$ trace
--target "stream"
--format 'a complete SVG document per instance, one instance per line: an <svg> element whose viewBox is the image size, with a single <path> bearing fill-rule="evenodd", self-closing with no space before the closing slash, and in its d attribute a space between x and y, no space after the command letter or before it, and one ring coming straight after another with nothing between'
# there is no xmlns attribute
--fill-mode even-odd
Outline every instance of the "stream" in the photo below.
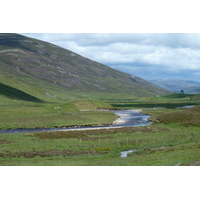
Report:
<svg viewBox="0 0 200 200"><path fill-rule="evenodd" d="M130 127L145 126L151 124L151 123L152 122L147 119L151 116L140 112L143 110L133 109L131 110L120 110L114 111L115 114L119 116L119 118L113 122L113 125L103 126L94 126L82 127L62 128L47 128L27 129L14 129L4 130L0 130L0 134L3 133L16 133L33 132L52 131L71 130L89 130L94 129L92 130L99 129L111 128ZM134 149L132 150L122 151L120 157L124 157L123 158L128 156L128 154L139 150L140 149ZM190 108L195 106L185 106L181 108ZM158 108L154 108L152 109L156 109Z"/></svg>
<svg viewBox="0 0 200 200"><path fill-rule="evenodd" d="M133 114L135 115L129 119L129 115L131 115L134 113L129 113L127 116L123 114L122 115L119 120L119 124L118 125L120 124L120 120L122 123L123 119L126 121L126 124L130 123L128 122L135 124L135 127L138 121L138 124L147 125L151 123L148 119L150 117L145 116L143 113L139 113L139 109L137 114ZM132 150L122 151L120 157L122 157L123 158L128 156L128 154L139 150L141 149L130 149ZM191 105L189 106L178 107L174 109L185 108L185 109L195 107L195 105ZM143 114L142 116L137 119L137 115L141 115L139 114ZM162 109L165 109L164 106ZM153 109L157 109L158 108L153 108ZM158 148L153 148L156 149L160 149ZM160 109L162 108L159 108ZM131 122L132 121L134 122Z"/></svg>
<svg viewBox="0 0 200 200"><path fill-rule="evenodd" d="M94 129L113 128L126 127L143 126L148 125L152 122L148 121L148 119L150 116L140 112L142 110L138 110L132 109L134 110L118 110L113 112L120 117L121 118L119 118L113 122L113 125L103 126L95 126L81 127L63 128L47 128L21 129L16 129L0 130L0 133L14 133L33 132L52 131L69 130Z"/></svg>
<svg viewBox="0 0 200 200"><path fill-rule="evenodd" d="M117 110L119 111L115 111L115 114L120 116L120 118L115 121L113 126L132 127L135 126L143 126L148 125L152 122L150 121L148 121L149 115L140 112L143 110Z"/></svg>

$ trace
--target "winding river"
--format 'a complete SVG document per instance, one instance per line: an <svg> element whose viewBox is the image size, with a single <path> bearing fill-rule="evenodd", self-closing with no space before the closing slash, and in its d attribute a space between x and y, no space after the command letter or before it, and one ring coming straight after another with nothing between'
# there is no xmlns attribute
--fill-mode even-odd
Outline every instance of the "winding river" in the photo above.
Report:
<svg viewBox="0 0 200 200"><path fill-rule="evenodd" d="M33 132L52 131L58 130L56 131L65 130L69 130L94 129L116 128L122 127L126 127L143 126L148 125L152 122L148 121L148 119L150 116L143 113L141 113L141 110L137 110L133 109L134 110L118 110L113 112L120 117L120 118L113 122L113 125L105 126L94 126L86 127L60 128L46 128L28 129L14 129L4 130L0 130L0 133L14 133Z"/></svg>

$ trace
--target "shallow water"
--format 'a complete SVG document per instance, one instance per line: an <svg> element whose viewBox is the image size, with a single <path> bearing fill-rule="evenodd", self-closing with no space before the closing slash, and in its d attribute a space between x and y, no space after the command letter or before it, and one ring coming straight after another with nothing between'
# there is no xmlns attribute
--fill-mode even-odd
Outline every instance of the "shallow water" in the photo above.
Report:
<svg viewBox="0 0 200 200"><path fill-rule="evenodd" d="M14 133L33 132L39 132L46 131L71 130L90 129L99 128L97 129L103 128L122 127L127 127L142 126L149 125L151 122L147 119L151 116L138 112L141 110L117 110L119 111L114 111L115 114L120 116L120 118L115 121L114 121L113 125L105 126L97 126L91 127L93 126L87 127L68 128L46 128L28 129L16 129L4 130L0 130L0 133Z"/></svg>
<svg viewBox="0 0 200 200"><path fill-rule="evenodd" d="M122 151L120 157L127 157L129 153L131 153L137 151L137 149L132 150Z"/></svg>
<svg viewBox="0 0 200 200"><path fill-rule="evenodd" d="M142 110L121 110L119 111L115 111L115 114L120 116L120 119L118 119L115 121L113 126L121 126L125 127L132 126L143 126L148 125L152 122L147 120L150 116L140 112Z"/></svg>
<svg viewBox="0 0 200 200"><path fill-rule="evenodd" d="M140 110L136 109L128 110L120 110L114 111L115 114L120 116L120 118L113 122L113 125L105 126L97 126L91 127L93 126L86 127L68 128L47 128L29 129L16 129L4 130L0 130L0 133L14 133L33 132L51 131L68 130L75 130L86 129L90 129L99 128L97 129L104 128L123 127L128 127L145 126L151 124L151 123L152 122L147 119L151 116L140 112L143 110L145 110L158 109L158 108L151 108L149 109L144 109ZM195 107L195 105L191 105L189 106L177 107L179 108L183 108L187 109L188 108ZM161 109L160 107L159 108L160 109Z"/></svg>

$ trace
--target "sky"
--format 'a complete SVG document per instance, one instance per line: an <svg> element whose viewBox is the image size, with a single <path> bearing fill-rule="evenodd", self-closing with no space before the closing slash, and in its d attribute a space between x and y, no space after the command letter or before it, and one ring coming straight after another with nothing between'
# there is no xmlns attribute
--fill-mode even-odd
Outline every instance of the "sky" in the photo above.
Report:
<svg viewBox="0 0 200 200"><path fill-rule="evenodd" d="M93 60L104 63L113 68L138 76L147 80L165 78L175 78L189 80L199 81L200 71L200 29L199 22L200 16L198 0L138 0L75 0L71 1L67 0L28 0L7 0L1 2L1 9L0 16L1 20L0 33L29 33L24 35L50 42L75 52ZM98 200L106 197L110 199L128 199L132 198L134 188L134 196L138 199L161 199L165 193L166 199L170 199L173 193L174 199L194 199L199 195L199 191L197 179L198 169L182 168L177 170L170 168L163 167L155 168L138 168L136 170L131 167L126 169L113 167L109 168L71 168L67 171L66 168L43 169L39 168L35 169L21 168L5 169L1 175L2 183L7 183L11 178L13 181L9 183L9 187L5 184L1 194L7 198L9 194L16 198L16 194L20 194L20 199L27 199L27 192L30 192L33 197L38 198L38 193L33 193L32 188L36 186L42 197L50 199L62 199L66 197L73 199L83 198L92 199L97 196ZM27 191L26 193L21 193L22 186ZM51 173L51 181L49 181L49 174ZM49 190L49 196L44 188ZM10 187L14 191L10 194ZM155 187L159 190L155 194ZM166 188L171 191L166 193ZM66 187L70 189L66 193ZM51 182L56 182L56 186ZM120 182L129 184L119 184ZM77 187L80 192L77 193ZM182 174L184 175L184 182Z"/></svg>
<svg viewBox="0 0 200 200"><path fill-rule="evenodd" d="M142 78L146 80L154 80L168 78L185 80L200 81L200 33L20 33L26 36L49 42L72 51L88 58L106 65L113 68Z"/></svg>

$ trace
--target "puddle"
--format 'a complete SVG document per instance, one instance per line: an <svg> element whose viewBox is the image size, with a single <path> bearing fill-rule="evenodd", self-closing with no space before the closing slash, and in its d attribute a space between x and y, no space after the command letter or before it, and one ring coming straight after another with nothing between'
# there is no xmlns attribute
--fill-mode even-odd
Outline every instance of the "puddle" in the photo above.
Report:
<svg viewBox="0 0 200 200"><path fill-rule="evenodd" d="M137 149L133 149L135 150L130 150L121 152L120 158L121 157L127 157L129 153L131 153L139 150Z"/></svg>

